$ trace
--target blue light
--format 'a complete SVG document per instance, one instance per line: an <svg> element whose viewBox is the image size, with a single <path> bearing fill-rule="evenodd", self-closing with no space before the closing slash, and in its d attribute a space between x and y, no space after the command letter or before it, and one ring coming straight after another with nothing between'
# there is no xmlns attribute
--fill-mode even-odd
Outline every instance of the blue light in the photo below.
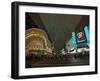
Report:
<svg viewBox="0 0 100 81"><path fill-rule="evenodd" d="M77 48L76 40L76 36L75 32L72 32L72 42L75 48Z"/></svg>
<svg viewBox="0 0 100 81"><path fill-rule="evenodd" d="M84 29L87 41L87 44L89 48L90 46L90 35L89 31L88 26L85 26Z"/></svg>

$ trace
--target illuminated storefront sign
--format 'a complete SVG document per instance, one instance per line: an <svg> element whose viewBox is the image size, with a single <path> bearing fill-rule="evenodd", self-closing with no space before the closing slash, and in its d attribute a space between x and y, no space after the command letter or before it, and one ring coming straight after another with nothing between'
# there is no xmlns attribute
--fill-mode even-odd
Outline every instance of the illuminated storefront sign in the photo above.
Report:
<svg viewBox="0 0 100 81"><path fill-rule="evenodd" d="M80 32L76 33L77 32L72 32L72 43L73 43L75 48L79 46L80 44L80 46L84 44L85 43L89 48L90 40L90 36L88 26L86 26L83 28L85 29Z"/></svg>

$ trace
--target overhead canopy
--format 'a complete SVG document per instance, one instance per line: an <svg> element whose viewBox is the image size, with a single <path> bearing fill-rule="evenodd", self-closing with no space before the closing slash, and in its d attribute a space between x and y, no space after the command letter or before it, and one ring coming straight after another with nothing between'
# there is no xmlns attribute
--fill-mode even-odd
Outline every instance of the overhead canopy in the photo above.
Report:
<svg viewBox="0 0 100 81"><path fill-rule="evenodd" d="M33 28L35 27L44 29L47 33L50 41L53 43L54 43L54 47L58 50L62 49L64 46L65 42L68 42L69 41L71 37L71 33L76 30L77 27L82 19L83 16L79 15L68 15L64 14L66 15L62 14L64 15L58 14L50 14L36 13L28 13L25 15L31 17L29 18L27 18L26 21L27 21L26 24L27 27L33 27ZM33 25L30 25L28 22L29 19L30 19Z"/></svg>

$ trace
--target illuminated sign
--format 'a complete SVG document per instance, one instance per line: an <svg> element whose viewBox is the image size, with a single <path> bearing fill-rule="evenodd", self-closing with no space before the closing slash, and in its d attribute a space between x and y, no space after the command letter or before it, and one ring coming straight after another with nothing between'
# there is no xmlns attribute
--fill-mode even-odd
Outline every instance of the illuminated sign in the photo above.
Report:
<svg viewBox="0 0 100 81"><path fill-rule="evenodd" d="M76 39L77 43L81 43L86 42L86 40L84 32L80 32L76 33Z"/></svg>
<svg viewBox="0 0 100 81"><path fill-rule="evenodd" d="M84 26L84 30L83 30L79 32L72 32L72 42L74 47L79 47L77 46L81 45L85 43L89 48L90 44L90 35L89 31L88 26Z"/></svg>

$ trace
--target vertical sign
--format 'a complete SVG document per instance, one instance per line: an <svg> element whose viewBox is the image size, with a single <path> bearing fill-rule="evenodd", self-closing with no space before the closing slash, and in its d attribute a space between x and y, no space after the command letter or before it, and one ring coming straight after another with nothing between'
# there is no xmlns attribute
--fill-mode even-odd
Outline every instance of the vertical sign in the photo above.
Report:
<svg viewBox="0 0 100 81"><path fill-rule="evenodd" d="M88 47L90 47L90 35L89 31L88 26L85 26L84 29L86 37Z"/></svg>

